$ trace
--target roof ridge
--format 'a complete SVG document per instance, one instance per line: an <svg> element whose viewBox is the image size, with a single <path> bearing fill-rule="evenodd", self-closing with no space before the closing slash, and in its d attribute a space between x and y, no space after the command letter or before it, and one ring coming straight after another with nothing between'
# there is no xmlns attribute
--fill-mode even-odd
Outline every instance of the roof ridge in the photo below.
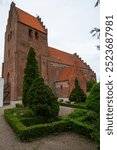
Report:
<svg viewBox="0 0 117 150"><path fill-rule="evenodd" d="M15 6L17 10L18 8L21 12L22 11L27 14L35 18L36 20L36 17L31 14L30 14L27 12L23 10L18 7Z"/></svg>
<svg viewBox="0 0 117 150"><path fill-rule="evenodd" d="M50 48L51 50L51 48L64 53L74 56L73 54L69 53L59 49L49 46L47 47Z"/></svg>
<svg viewBox="0 0 117 150"><path fill-rule="evenodd" d="M89 65L78 55L77 54L77 53L72 54L58 49L54 48L49 46L50 50L51 48L56 50L67 54L73 57L79 58L81 62L91 69Z"/></svg>

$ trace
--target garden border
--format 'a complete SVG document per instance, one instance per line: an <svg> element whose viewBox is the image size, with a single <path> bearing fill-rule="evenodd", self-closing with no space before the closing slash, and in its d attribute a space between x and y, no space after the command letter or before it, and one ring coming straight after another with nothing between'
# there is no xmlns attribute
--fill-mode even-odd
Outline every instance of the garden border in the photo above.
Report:
<svg viewBox="0 0 117 150"><path fill-rule="evenodd" d="M42 124L33 125L29 127L26 127L20 120L20 119L15 116L14 111L13 109L5 109L4 111L4 115L6 120L11 127L13 129L17 136L19 140L24 141L31 141L31 140L39 137L43 137L49 135L49 134L53 134L62 132L67 131L73 131L73 132L81 134L87 136L88 138L92 138L92 133L94 130L91 126L84 124L81 122L73 120L75 119L66 118L62 120L53 122L52 123Z"/></svg>

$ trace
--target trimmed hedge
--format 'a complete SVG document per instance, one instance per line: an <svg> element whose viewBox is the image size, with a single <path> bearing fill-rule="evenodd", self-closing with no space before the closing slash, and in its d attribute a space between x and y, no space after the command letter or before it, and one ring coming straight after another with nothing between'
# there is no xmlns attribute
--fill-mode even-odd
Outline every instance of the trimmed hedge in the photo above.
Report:
<svg viewBox="0 0 117 150"><path fill-rule="evenodd" d="M79 110L76 110L70 114L65 118L67 118L71 121L68 122L72 122L71 126L73 131L77 133L80 133L86 136L87 136L97 143L99 146L100 136L100 131L98 123L99 118L97 113L93 111L85 110L81 109L77 109Z"/></svg>
<svg viewBox="0 0 117 150"><path fill-rule="evenodd" d="M69 122L65 120L58 121L50 123L45 124L41 124L33 125L29 127L26 127L20 120L20 119L15 116L14 109L6 109L5 111L4 109L4 114L5 118L8 123L12 128L17 135L18 138L22 141L29 141L33 138L41 137L49 134L56 133L64 131L68 131L69 129Z"/></svg>
<svg viewBox="0 0 117 150"><path fill-rule="evenodd" d="M71 125L72 132L73 131L76 133L84 135L88 137L88 138L92 138L92 133L94 132L94 128L91 126L87 124L85 124L79 121L73 119L69 119L69 122Z"/></svg>
<svg viewBox="0 0 117 150"><path fill-rule="evenodd" d="M81 103L75 104L65 103L59 102L59 105L62 106L70 107L75 108L86 109L85 103Z"/></svg>
<svg viewBox="0 0 117 150"><path fill-rule="evenodd" d="M71 112L68 116L68 118L75 119L75 120L79 118L79 117L83 117L87 115L86 114L88 111L84 109L76 109L75 111Z"/></svg>
<svg viewBox="0 0 117 150"><path fill-rule="evenodd" d="M23 132L21 131L26 130L26 128L23 124L16 116L15 109L7 109L5 110L4 111L4 115L6 120L11 127L17 135L19 138L19 135Z"/></svg>
<svg viewBox="0 0 117 150"><path fill-rule="evenodd" d="M28 127L27 128L27 129L23 131L23 133L20 138L22 140L28 141L33 138L41 137L51 134L55 133L59 133L63 131L68 131L68 126L69 128L68 122L64 120L55 122L51 123L45 124L40 124Z"/></svg>
<svg viewBox="0 0 117 150"><path fill-rule="evenodd" d="M22 141L31 141L31 140L39 137L43 137L49 135L49 134L53 134L62 132L67 131L72 131L76 133L80 134L92 139L93 140L98 143L99 143L99 132L97 128L91 124L88 124L84 122L80 122L82 121L87 118L86 117L85 115L86 115L88 111L86 110L79 110L79 112L74 112L72 113L67 117L62 120L53 122L51 123L42 124L38 124L27 127L25 126L21 120L23 119L25 120L26 124L27 122L27 120L24 119L26 119L30 119L28 120L29 122L31 118L22 118L18 117L16 113L19 109L15 109L17 108L13 109L8 109L4 110L4 114L5 118L8 123L12 128L16 134L19 140L20 139ZM85 118L83 119L82 116L83 117ZM82 120L81 120L82 117L83 120Z"/></svg>
<svg viewBox="0 0 117 150"><path fill-rule="evenodd" d="M40 137L42 137L50 134L59 133L65 131L74 131L76 133L84 135L88 137L89 138L93 139L94 141L98 138L96 136L95 138L94 131L95 131L93 126L90 125L79 121L80 120L74 120L76 119L67 117L62 120L53 122L52 123L42 124L33 125L28 127L25 126L15 113L16 109L7 109L5 110L4 111L4 115L6 120L12 128L16 134L19 140L20 139L22 141L30 141L35 138ZM28 119L30 119L29 117Z"/></svg>
<svg viewBox="0 0 117 150"><path fill-rule="evenodd" d="M19 103L17 103L15 104L16 108L23 108L23 104Z"/></svg>
<svg viewBox="0 0 117 150"><path fill-rule="evenodd" d="M24 124L24 125L28 127L34 125L38 124L42 124L51 123L56 121L60 121L60 118L47 118L46 116L46 118L39 116L41 117L37 117L23 118L19 120Z"/></svg>

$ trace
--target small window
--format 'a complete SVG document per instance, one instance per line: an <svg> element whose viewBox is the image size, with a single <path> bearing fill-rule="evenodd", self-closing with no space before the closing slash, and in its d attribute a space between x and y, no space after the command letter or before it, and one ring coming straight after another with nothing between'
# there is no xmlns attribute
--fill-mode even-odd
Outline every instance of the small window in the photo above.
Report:
<svg viewBox="0 0 117 150"><path fill-rule="evenodd" d="M39 40L38 39L38 32L35 32L35 39Z"/></svg>
<svg viewBox="0 0 117 150"><path fill-rule="evenodd" d="M12 31L10 31L10 33L8 35L8 41L11 40L12 36Z"/></svg>
<svg viewBox="0 0 117 150"><path fill-rule="evenodd" d="M12 37L12 30L10 33L10 40Z"/></svg>
<svg viewBox="0 0 117 150"><path fill-rule="evenodd" d="M63 89L63 85L61 85L60 88Z"/></svg>
<svg viewBox="0 0 117 150"><path fill-rule="evenodd" d="M32 37L32 31L33 30L29 29L29 37Z"/></svg>

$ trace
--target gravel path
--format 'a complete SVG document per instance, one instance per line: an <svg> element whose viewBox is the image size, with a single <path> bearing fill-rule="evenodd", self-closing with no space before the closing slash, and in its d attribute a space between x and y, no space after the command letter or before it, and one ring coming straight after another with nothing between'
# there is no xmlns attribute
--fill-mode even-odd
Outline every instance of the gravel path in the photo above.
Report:
<svg viewBox="0 0 117 150"><path fill-rule="evenodd" d="M80 135L74 134L76 133L68 132L62 133L58 135L51 135L44 138L41 138L33 141L29 143L23 143L17 140L15 134L10 127L6 122L3 115L3 108L0 108L0 150L96 150L96 146L93 142L86 138ZM73 109L66 107L61 107L60 110L60 115L65 115L70 112L74 110Z"/></svg>

